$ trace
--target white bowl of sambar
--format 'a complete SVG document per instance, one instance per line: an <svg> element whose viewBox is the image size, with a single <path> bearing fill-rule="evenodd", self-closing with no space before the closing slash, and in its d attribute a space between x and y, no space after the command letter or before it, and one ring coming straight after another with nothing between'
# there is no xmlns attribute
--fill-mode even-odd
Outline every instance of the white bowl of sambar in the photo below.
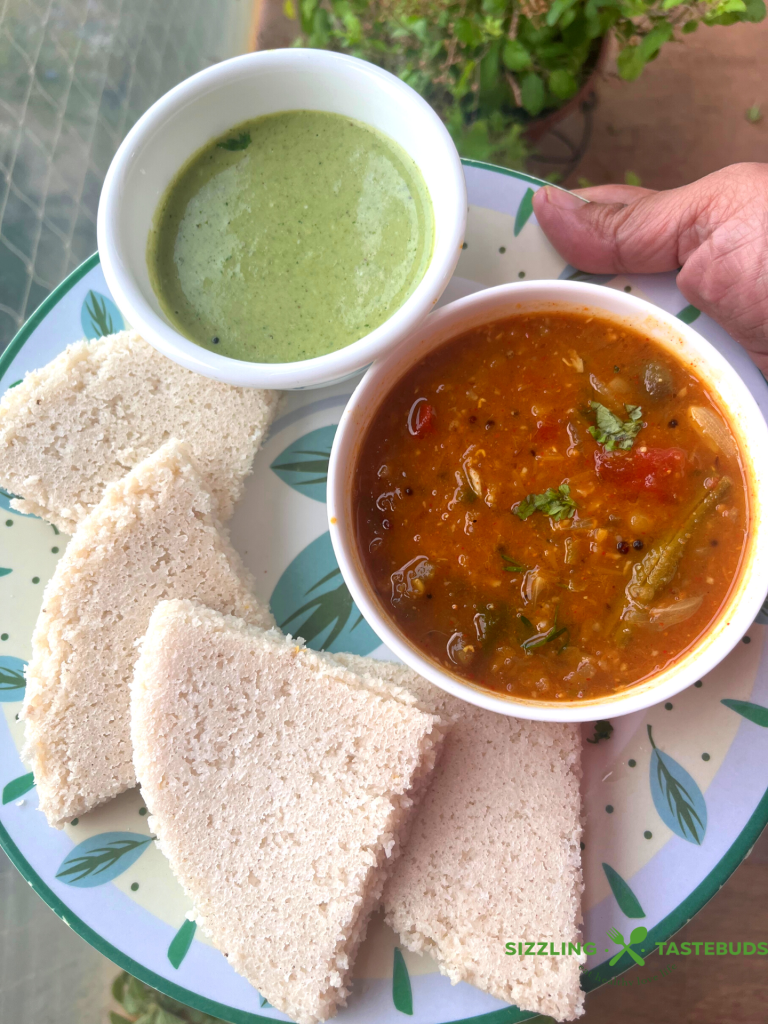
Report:
<svg viewBox="0 0 768 1024"><path fill-rule="evenodd" d="M479 706L518 717L557 721L601 720L657 704L697 681L723 659L748 630L764 599L768 577L768 426L737 370L690 326L634 295L583 282L542 281L505 285L476 293L437 310L407 341L371 368L345 409L333 446L328 481L328 509L335 554L351 594L371 627L404 662L446 691Z"/></svg>

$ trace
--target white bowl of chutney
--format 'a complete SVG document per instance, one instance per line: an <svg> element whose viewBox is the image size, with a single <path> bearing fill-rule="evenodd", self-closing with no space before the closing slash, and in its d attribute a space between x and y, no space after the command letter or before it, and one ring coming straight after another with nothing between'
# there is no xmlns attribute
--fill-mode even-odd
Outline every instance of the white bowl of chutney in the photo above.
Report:
<svg viewBox="0 0 768 1024"><path fill-rule="evenodd" d="M394 76L366 62L326 51L287 49L245 55L215 65L178 85L153 105L126 136L107 173L98 210L98 246L106 282L126 318L156 349L186 368L233 385L291 389L324 386L355 374L404 339L434 307L451 277L463 243L467 202L462 165L449 134L433 110L417 93ZM221 200L221 181L248 183L240 170L249 151L264 163L265 183L239 199L231 217ZM196 193L189 174L205 175L208 159L226 164L220 176L206 180ZM402 202L391 167L390 154L411 193ZM372 183L391 189L382 203L361 191ZM223 222L237 236L227 252L216 232ZM186 231L164 228L163 216L185 216ZM289 206L287 231L274 210L276 197ZM310 179L312 200L289 190ZM361 190L351 192L345 209L344 190L350 183ZM334 238L326 241L321 212ZM306 153L316 166L307 177ZM344 146L356 147L356 164Z"/></svg>

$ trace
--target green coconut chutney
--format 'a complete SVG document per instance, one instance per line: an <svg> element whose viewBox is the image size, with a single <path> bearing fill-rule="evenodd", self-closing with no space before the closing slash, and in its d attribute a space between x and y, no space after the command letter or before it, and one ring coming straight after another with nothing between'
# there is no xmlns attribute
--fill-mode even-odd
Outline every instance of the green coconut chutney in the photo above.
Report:
<svg viewBox="0 0 768 1024"><path fill-rule="evenodd" d="M427 188L414 162L398 144L376 130L338 114L297 110L266 116L239 125L198 151L179 172L160 201L148 242L147 258L151 281L164 312L178 331L203 347L238 360L280 362L308 359L342 348L377 328L405 302L425 273L432 254L434 218Z"/></svg>

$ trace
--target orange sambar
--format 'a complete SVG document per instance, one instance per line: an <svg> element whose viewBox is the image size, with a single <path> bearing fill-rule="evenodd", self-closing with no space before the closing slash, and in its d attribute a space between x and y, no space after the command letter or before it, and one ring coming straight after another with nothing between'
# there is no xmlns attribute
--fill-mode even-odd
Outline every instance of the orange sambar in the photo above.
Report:
<svg viewBox="0 0 768 1024"><path fill-rule="evenodd" d="M412 644L457 676L490 691L526 699L566 701L604 697L633 686L675 662L715 621L738 575L748 530L747 486L740 450L715 397L691 371L650 338L597 317L574 314L527 314L491 323L451 340L418 363L385 398L362 444L354 498L357 538L362 560L381 605Z"/></svg>

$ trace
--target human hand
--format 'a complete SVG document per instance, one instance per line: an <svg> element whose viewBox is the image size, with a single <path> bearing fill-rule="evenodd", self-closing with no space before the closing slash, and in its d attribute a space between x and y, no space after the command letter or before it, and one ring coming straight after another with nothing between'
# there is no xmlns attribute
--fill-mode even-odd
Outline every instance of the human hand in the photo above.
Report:
<svg viewBox="0 0 768 1024"><path fill-rule="evenodd" d="M538 222L558 252L576 268L591 273L652 273L682 268L677 278L678 289L691 304L709 315L746 348L759 368L768 376L768 164L743 164L727 167L686 186L662 192L625 185L608 185L578 190L576 194L591 202L585 203L558 188L543 188L534 196L533 205Z"/></svg>

